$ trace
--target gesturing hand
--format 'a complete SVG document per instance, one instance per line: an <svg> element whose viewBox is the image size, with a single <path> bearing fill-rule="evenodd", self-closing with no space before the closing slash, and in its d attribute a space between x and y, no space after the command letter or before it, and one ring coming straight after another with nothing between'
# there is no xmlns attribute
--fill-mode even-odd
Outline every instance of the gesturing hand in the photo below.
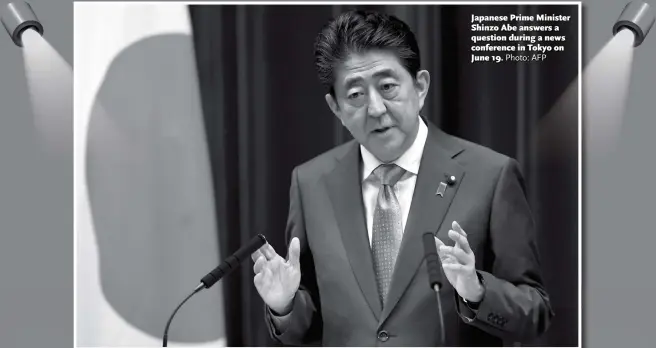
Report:
<svg viewBox="0 0 656 348"><path fill-rule="evenodd" d="M271 245L267 243L254 253L252 254L252 258L255 263L253 269L255 273L254 282L255 286L264 302L277 314L284 315L291 311L293 299L299 287L301 278L300 261L300 243L298 238L293 238L290 244L288 254L288 261L277 254Z"/></svg>
<svg viewBox="0 0 656 348"><path fill-rule="evenodd" d="M455 246L451 247L446 245L439 239L435 236L436 244L444 272L448 280L460 296L468 301L475 302L479 302L482 298L484 293L484 289L480 283L475 268L475 256L467 240L467 235L457 222L453 220L452 229L448 232L448 236L455 242Z"/></svg>

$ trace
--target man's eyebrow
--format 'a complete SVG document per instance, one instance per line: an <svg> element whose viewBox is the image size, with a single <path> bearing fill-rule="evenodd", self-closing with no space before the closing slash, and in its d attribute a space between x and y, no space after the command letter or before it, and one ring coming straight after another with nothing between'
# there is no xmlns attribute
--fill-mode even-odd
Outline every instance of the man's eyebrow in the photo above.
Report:
<svg viewBox="0 0 656 348"><path fill-rule="evenodd" d="M373 77L395 77L397 76L393 69L387 68L378 71L373 74ZM364 79L360 76L355 76L353 77L349 77L345 79L345 84L346 88L350 88L351 87L358 82L362 81Z"/></svg>
<svg viewBox="0 0 656 348"><path fill-rule="evenodd" d="M352 87L352 86L358 82L362 81L364 79L360 76L356 76L354 77L347 77L345 80L345 85L347 89Z"/></svg>
<svg viewBox="0 0 656 348"><path fill-rule="evenodd" d="M376 72L376 73L373 74L374 77L396 77L396 74L393 69L387 68Z"/></svg>

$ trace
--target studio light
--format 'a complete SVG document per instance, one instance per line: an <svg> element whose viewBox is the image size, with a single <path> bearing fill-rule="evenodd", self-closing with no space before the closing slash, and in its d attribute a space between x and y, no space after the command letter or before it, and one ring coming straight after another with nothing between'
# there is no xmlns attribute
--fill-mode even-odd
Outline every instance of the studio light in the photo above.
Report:
<svg viewBox="0 0 656 348"><path fill-rule="evenodd" d="M0 14L0 19L8 33L16 45L23 48L22 36L23 32L28 29L33 29L41 35L43 35L43 27L29 4L24 1L18 1L7 4L2 10Z"/></svg>
<svg viewBox="0 0 656 348"><path fill-rule="evenodd" d="M43 26L29 3L22 1L15 1L6 5L0 6L0 20L14 43L21 48L20 53L23 57L27 90L31 106L35 132L39 142L49 155L62 156L68 156L71 152L73 135L71 126L73 117L73 71L70 65L43 36Z"/></svg>
<svg viewBox="0 0 656 348"><path fill-rule="evenodd" d="M635 38L634 43L634 47L639 46L644 40L654 23L656 18L652 9L647 3L641 2L630 2L625 7L613 27L613 36L623 29L630 29L634 34Z"/></svg>
<svg viewBox="0 0 656 348"><path fill-rule="evenodd" d="M615 151L620 142L628 98L634 54L638 53L637 47L642 44L655 22L654 8L641 0L624 4L618 19L612 25L612 37L590 61L578 77L570 84L545 117L541 118L539 127L541 154L557 158L568 155L567 151L578 143L578 128L579 98L581 103L581 109L583 121L580 126L585 136L581 139L585 144L585 157L587 161L593 160L602 163ZM579 82L581 82L581 91L579 91Z"/></svg>

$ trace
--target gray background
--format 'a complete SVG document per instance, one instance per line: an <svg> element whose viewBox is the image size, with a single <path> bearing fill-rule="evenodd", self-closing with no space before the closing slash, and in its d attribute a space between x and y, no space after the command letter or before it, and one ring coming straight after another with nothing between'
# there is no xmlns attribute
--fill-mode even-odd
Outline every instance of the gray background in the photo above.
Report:
<svg viewBox="0 0 656 348"><path fill-rule="evenodd" d="M584 167L584 208L583 251L584 259L583 282L584 344L594 347L654 347L654 324L650 314L656 307L652 299L656 290L656 283L654 279L654 246L656 242L656 230L653 224L656 190L656 163L654 130L656 126L656 31L654 27L641 46L635 50L626 110L623 122L620 143L615 152L607 154L602 162L589 161ZM607 43L614 23L626 2L614 0L584 1L584 44L585 62L589 61ZM584 110L584 122L591 122L596 115L586 115ZM651 9L656 9L656 1L650 0ZM583 86L584 90L596 88L592 86ZM584 149L588 153L596 149Z"/></svg>
<svg viewBox="0 0 656 348"><path fill-rule="evenodd" d="M41 149L35 139L21 53L6 35L0 35L0 111L0 227L0 338L2 346L31 347L46 345L53 347L70 347L73 343L73 226L72 163L69 155L56 158ZM656 34L651 33L643 45L635 50L632 76L620 147L602 163L587 163L584 167L584 287L583 291L584 339L587 347L614 347L624 344L637 347L652 347L653 323L651 316L654 307L653 295L655 290L651 255L656 236L651 218L654 212L653 198L656 194L656 162L653 150L656 139L652 134L656 126L656 70L653 65L656 60ZM45 28L45 36L69 63L73 61L73 6L71 0L31 0ZM617 0L588 0L584 2L584 66L611 38L611 29L625 3Z"/></svg>
<svg viewBox="0 0 656 348"><path fill-rule="evenodd" d="M73 290L74 276L73 219L73 163L72 148L65 154L45 150L35 130L25 75L22 52L5 33L4 27L0 26L0 123L0 347L73 347ZM73 6L72 1L30 0L44 27L47 40L63 57L69 64L73 64ZM3 6L9 1L0 1Z"/></svg>

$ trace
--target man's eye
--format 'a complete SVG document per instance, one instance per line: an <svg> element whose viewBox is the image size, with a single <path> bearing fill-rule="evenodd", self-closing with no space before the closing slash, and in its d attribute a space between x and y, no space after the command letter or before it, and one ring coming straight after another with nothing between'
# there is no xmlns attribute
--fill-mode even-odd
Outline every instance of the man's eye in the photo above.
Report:
<svg viewBox="0 0 656 348"><path fill-rule="evenodd" d="M381 86L381 90L384 92L390 92L394 90L397 86L396 84L392 83L386 83Z"/></svg>
<svg viewBox="0 0 656 348"><path fill-rule="evenodd" d="M350 99L354 99L360 97L362 94L362 92L355 92L348 95L349 100Z"/></svg>

